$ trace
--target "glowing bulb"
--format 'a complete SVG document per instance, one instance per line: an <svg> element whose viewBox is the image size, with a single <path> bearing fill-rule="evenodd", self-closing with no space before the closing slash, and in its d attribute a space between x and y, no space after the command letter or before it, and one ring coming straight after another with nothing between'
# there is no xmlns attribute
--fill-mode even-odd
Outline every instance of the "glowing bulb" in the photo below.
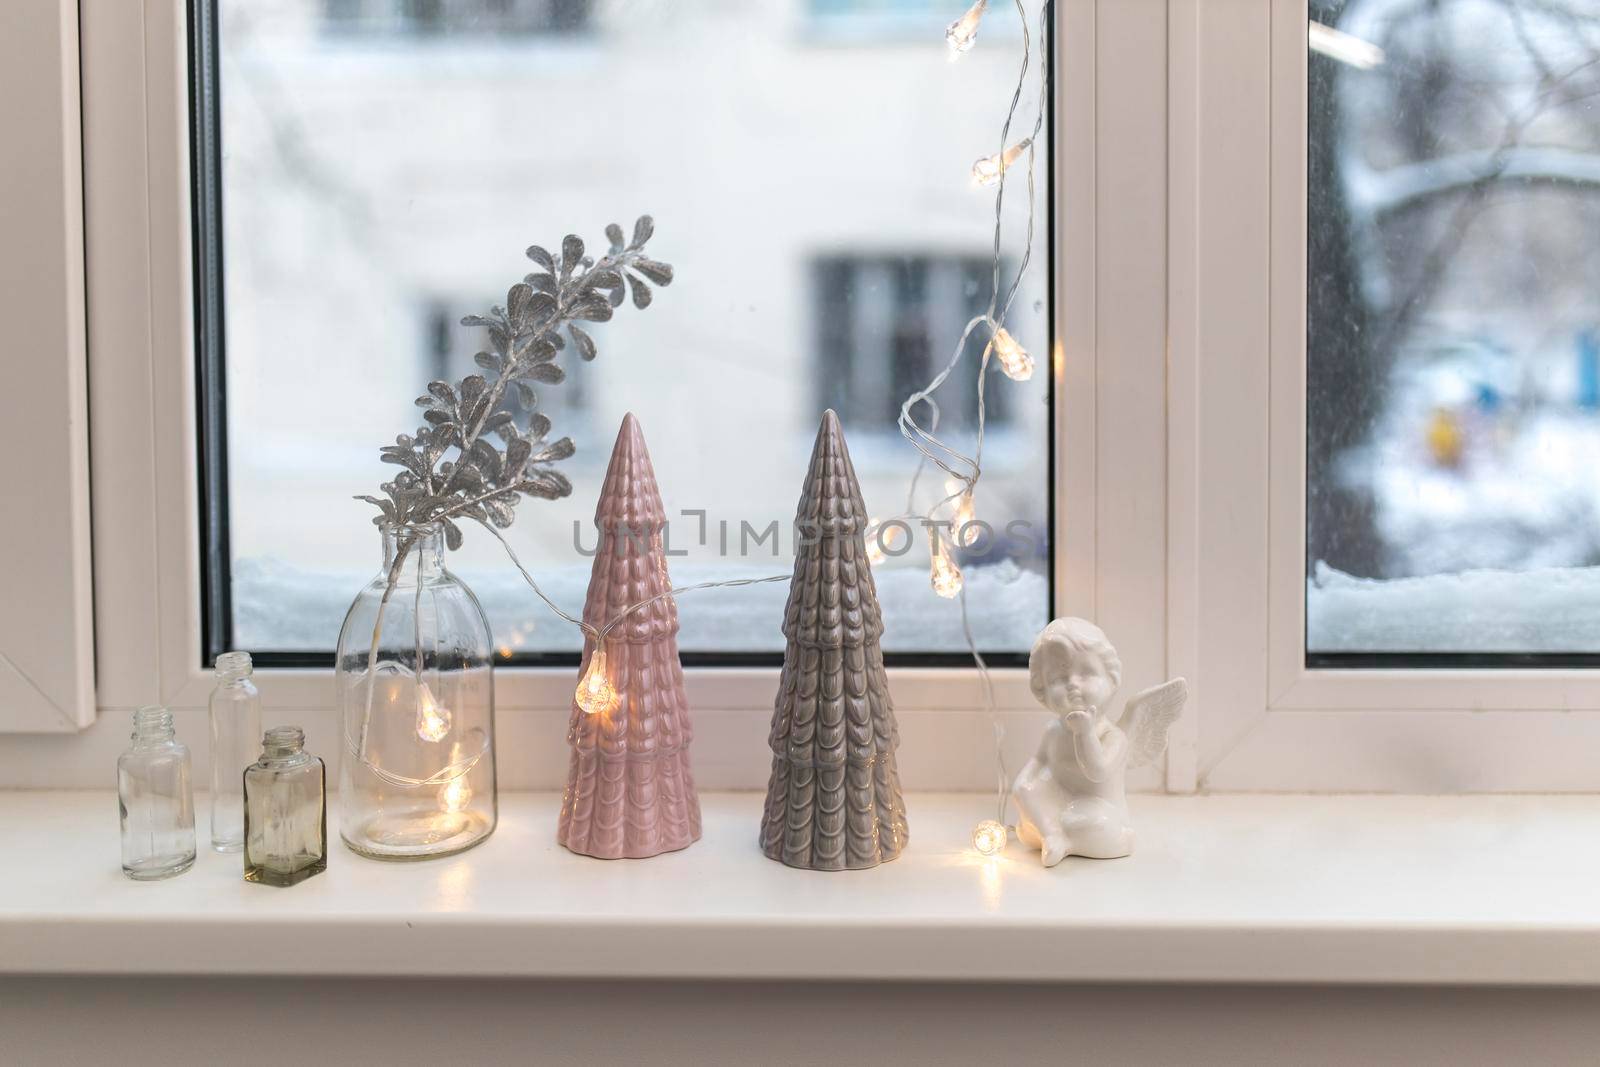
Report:
<svg viewBox="0 0 1600 1067"><path fill-rule="evenodd" d="M996 330L991 342L992 349L998 359L1005 374L1012 379L1018 381L1027 381L1032 377L1035 365L1032 357L1003 326Z"/></svg>
<svg viewBox="0 0 1600 1067"><path fill-rule="evenodd" d="M950 58L953 60L971 50L975 42L979 24L987 6L988 0L977 0L964 14L947 27L946 40L950 49Z"/></svg>
<svg viewBox="0 0 1600 1067"><path fill-rule="evenodd" d="M1005 849L1008 838L1008 831L1005 825L993 819L987 819L978 823L973 829L971 839L975 850L985 856L994 856Z"/></svg>
<svg viewBox="0 0 1600 1067"><path fill-rule="evenodd" d="M868 561L871 566L880 566L887 557L886 549L897 548L904 531L900 524L892 524L885 529L883 519L871 519L865 531L866 549Z"/></svg>
<svg viewBox="0 0 1600 1067"><path fill-rule="evenodd" d="M886 554L883 546L880 542L881 520L873 519L869 523L865 530L866 552L869 564L875 567L880 565L886 560Z"/></svg>
<svg viewBox="0 0 1600 1067"><path fill-rule="evenodd" d="M978 159L973 165L971 172L974 183L979 186L988 186L997 183L1001 176L1031 146L1031 138L1025 138L999 154Z"/></svg>
<svg viewBox="0 0 1600 1067"><path fill-rule="evenodd" d="M981 531L974 530L971 537L965 536L964 529L967 525L976 521L976 517L973 490L960 479L950 478L945 481L945 490L947 497L957 497L955 514L952 520L952 529L956 541L964 547L969 547L968 541L975 540Z"/></svg>
<svg viewBox="0 0 1600 1067"><path fill-rule="evenodd" d="M575 694L575 700L579 708L586 714L610 714L619 706L621 697L608 675L605 651L598 647L591 658L588 666L578 684Z"/></svg>
<svg viewBox="0 0 1600 1067"><path fill-rule="evenodd" d="M963 585L962 573L949 552L942 551L936 543L931 558L931 584L935 593L941 597L948 599L956 598L961 592Z"/></svg>
<svg viewBox="0 0 1600 1067"><path fill-rule="evenodd" d="M472 799L473 792L466 780L466 775L462 774L453 779L440 790L439 797L441 805L446 812L456 813L465 809Z"/></svg>
<svg viewBox="0 0 1600 1067"><path fill-rule="evenodd" d="M417 688L417 734L421 739L431 742L439 742L451 731L453 717L450 711L438 703L427 684L419 681Z"/></svg>

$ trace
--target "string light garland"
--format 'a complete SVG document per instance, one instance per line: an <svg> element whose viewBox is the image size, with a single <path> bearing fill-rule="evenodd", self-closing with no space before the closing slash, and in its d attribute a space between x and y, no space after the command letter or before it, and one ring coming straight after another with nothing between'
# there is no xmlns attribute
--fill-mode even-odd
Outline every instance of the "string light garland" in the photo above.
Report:
<svg viewBox="0 0 1600 1067"><path fill-rule="evenodd" d="M1034 371L1034 362L1031 356L1004 327L996 328L991 344L995 356L999 361L1004 373L1012 379L1021 382L1030 380Z"/></svg>
<svg viewBox="0 0 1600 1067"><path fill-rule="evenodd" d="M435 743L442 741L450 733L453 717L450 711L439 704L427 682L419 681L417 687L417 734L422 740Z"/></svg>
<svg viewBox="0 0 1600 1067"><path fill-rule="evenodd" d="M609 676L605 647L597 646L591 657L588 665L577 686L574 698L577 705L582 712L589 715L611 715L621 703L621 695Z"/></svg>
<svg viewBox="0 0 1600 1067"><path fill-rule="evenodd" d="M1028 16L1022 0L1013 0L1022 28L1022 62L999 138L1000 151L973 164L972 176L977 185L995 187L991 295L987 310L967 323L946 366L922 389L912 394L901 406L898 422L902 434L921 454L906 508L913 512L916 486L924 467L931 462L948 476L945 497L932 508L927 518L953 506L956 522L971 503L981 476L986 417L985 384L990 358L997 359L1004 374L1016 381L1029 381L1035 368L1033 359L1003 325L1019 292L1031 258L1036 214L1035 162L1036 144L1047 110L1048 72L1044 54L1052 2L1043 0L1037 17L1040 46L1037 109L1031 134L1011 144L1011 128L1023 95L1033 58ZM960 603L963 632L979 676L995 742L997 781L997 818L980 822L973 830L972 845L982 855L993 855L1004 849L1009 833L1005 820L1011 782L1004 755L1004 731L994 699L992 680L971 630L965 588L953 559L946 568L937 525L930 525L930 581L936 593L946 597L953 584ZM977 372L978 408L975 451L968 457L936 436L940 411L933 396L958 365L974 332L988 331ZM1009 170L1026 156L1027 212L1023 256L1002 300L1003 205ZM946 30L952 59L972 49L987 3L980 0ZM926 427L917 420L918 405L926 409Z"/></svg>
<svg viewBox="0 0 1600 1067"><path fill-rule="evenodd" d="M441 808L446 814L456 814L466 809L473 796L473 791L464 774L453 778L441 788L438 795ZM461 759L461 747L458 742L452 749L452 763L459 763Z"/></svg>
<svg viewBox="0 0 1600 1067"><path fill-rule="evenodd" d="M887 550L898 547L901 531L900 525L885 525L884 520L872 518L865 530L866 553L870 565L874 567L881 565L887 559Z"/></svg>
<svg viewBox="0 0 1600 1067"><path fill-rule="evenodd" d="M977 0L962 16L950 24L946 31L946 40L950 50L950 57L952 61L971 50L976 41L978 26L987 7L988 0Z"/></svg>
<svg viewBox="0 0 1600 1067"><path fill-rule="evenodd" d="M932 536L930 555L930 574L932 590L939 596L946 599L953 599L964 594L964 581L962 573L952 556L953 549L945 547L943 538L935 531Z"/></svg>
<svg viewBox="0 0 1600 1067"><path fill-rule="evenodd" d="M991 186L999 182L1003 175L1025 152L1029 152L1032 146L1032 138L1026 138L1001 152L977 159L971 169L972 178L975 184L981 187Z"/></svg>
<svg viewBox="0 0 1600 1067"><path fill-rule="evenodd" d="M977 823L972 833L972 845L981 855L992 856L1004 851L1009 835L1008 827L1002 822L990 818Z"/></svg>

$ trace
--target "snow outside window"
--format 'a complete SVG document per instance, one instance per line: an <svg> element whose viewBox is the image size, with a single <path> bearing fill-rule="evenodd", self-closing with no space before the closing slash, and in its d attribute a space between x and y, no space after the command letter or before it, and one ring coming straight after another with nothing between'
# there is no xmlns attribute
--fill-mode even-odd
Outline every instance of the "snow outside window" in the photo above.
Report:
<svg viewBox="0 0 1600 1067"><path fill-rule="evenodd" d="M1313 0L1308 92L1307 449L1307 652L1312 666L1383 665L1390 654L1471 654L1466 665L1528 663L1600 649L1600 240L1600 1L1582 0Z"/></svg>

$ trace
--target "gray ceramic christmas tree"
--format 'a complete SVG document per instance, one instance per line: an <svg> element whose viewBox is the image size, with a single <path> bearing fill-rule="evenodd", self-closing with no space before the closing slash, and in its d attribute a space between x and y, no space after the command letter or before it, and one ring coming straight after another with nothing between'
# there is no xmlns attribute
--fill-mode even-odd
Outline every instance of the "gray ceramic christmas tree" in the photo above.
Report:
<svg viewBox="0 0 1600 1067"><path fill-rule="evenodd" d="M907 842L907 823L895 760L899 740L880 646L883 624L864 540L868 517L837 416L829 409L822 419L798 511L796 561L783 626L787 646L770 736L774 756L761 831L763 853L792 867L822 870L867 868L898 857Z"/></svg>

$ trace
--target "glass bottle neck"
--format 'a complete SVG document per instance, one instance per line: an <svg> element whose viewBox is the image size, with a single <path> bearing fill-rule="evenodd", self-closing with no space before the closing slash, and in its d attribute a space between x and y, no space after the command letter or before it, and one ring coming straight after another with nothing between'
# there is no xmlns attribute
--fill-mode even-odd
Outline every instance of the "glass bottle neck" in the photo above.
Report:
<svg viewBox="0 0 1600 1067"><path fill-rule="evenodd" d="M152 746L171 742L175 736L175 732L172 713L165 708L157 706L146 706L135 710L131 738L136 746Z"/></svg>
<svg viewBox="0 0 1600 1067"><path fill-rule="evenodd" d="M270 729L264 734L262 744L263 750L261 759L263 763L279 763L296 761L304 758L303 748L305 735L301 727L281 726Z"/></svg>
<svg viewBox="0 0 1600 1067"><path fill-rule="evenodd" d="M250 677L253 670L252 658L248 652L231 651L217 656L215 667L218 685L225 685L235 683Z"/></svg>
<svg viewBox="0 0 1600 1067"><path fill-rule="evenodd" d="M389 526L380 527L383 549L383 574L393 574L397 559L401 559L401 567L397 576L400 582L415 581L420 576L424 581L443 573L444 542L441 528L438 524L417 528L396 528Z"/></svg>

